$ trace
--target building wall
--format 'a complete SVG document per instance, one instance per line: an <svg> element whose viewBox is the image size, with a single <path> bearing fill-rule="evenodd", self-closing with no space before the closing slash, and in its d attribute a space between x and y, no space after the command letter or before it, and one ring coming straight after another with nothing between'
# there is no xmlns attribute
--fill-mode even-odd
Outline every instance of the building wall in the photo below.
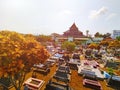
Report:
<svg viewBox="0 0 120 90"><path fill-rule="evenodd" d="M120 36L120 30L113 30L113 38L117 38L115 37Z"/></svg>

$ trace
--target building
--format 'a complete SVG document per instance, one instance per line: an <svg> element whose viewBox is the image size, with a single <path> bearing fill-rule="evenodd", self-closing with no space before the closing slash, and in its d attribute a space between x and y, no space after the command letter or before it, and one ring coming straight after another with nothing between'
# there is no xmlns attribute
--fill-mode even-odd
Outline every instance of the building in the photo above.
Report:
<svg viewBox="0 0 120 90"><path fill-rule="evenodd" d="M65 37L70 37L77 38L81 38L86 37L85 34L84 36L82 32L78 30L77 26L76 26L74 22L73 25L68 29L70 30L65 31L63 35Z"/></svg>
<svg viewBox="0 0 120 90"><path fill-rule="evenodd" d="M79 30L76 25L74 22L73 25L69 28L70 29L64 32L63 31L63 35L61 35L55 39L58 39L56 41L62 42L65 41L77 41L75 40L80 41L87 41L88 39L88 37L84 35L82 31L79 31Z"/></svg>
<svg viewBox="0 0 120 90"><path fill-rule="evenodd" d="M120 30L113 30L113 38L115 38L119 36L120 36Z"/></svg>
<svg viewBox="0 0 120 90"><path fill-rule="evenodd" d="M92 37L94 38L89 38L86 42L86 44L95 43L99 43L104 39L101 37Z"/></svg>

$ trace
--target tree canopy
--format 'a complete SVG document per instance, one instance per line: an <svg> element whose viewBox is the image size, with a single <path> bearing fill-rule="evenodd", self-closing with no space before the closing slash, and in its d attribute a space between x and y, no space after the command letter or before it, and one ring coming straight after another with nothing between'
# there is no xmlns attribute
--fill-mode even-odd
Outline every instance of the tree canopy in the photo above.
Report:
<svg viewBox="0 0 120 90"><path fill-rule="evenodd" d="M25 76L27 72L34 64L41 63L45 62L49 57L49 53L47 51L39 42L35 40L34 36L30 35L26 35L15 32L5 31L1 31L0 34L0 49L1 47L0 54L0 77L9 77L11 79L13 86L17 89L15 90L20 90L20 88L24 80Z"/></svg>
<svg viewBox="0 0 120 90"><path fill-rule="evenodd" d="M94 36L97 37L102 37L106 38L111 36L111 34L110 33L102 34L98 32L96 32Z"/></svg>
<svg viewBox="0 0 120 90"><path fill-rule="evenodd" d="M92 49L100 49L100 48L99 44L93 43L91 43L88 47Z"/></svg>
<svg viewBox="0 0 120 90"><path fill-rule="evenodd" d="M76 44L73 42L66 41L62 44L62 48L70 52L74 51L75 49Z"/></svg>
<svg viewBox="0 0 120 90"><path fill-rule="evenodd" d="M36 39L39 43L40 42L52 41L52 40L51 36L43 35L38 35L37 37L36 35Z"/></svg>
<svg viewBox="0 0 120 90"><path fill-rule="evenodd" d="M119 49L120 47L120 41L119 40L115 40L111 42L110 43L108 47L110 48Z"/></svg>
<svg viewBox="0 0 120 90"><path fill-rule="evenodd" d="M116 38L119 42L120 40L120 36L117 36Z"/></svg>
<svg viewBox="0 0 120 90"><path fill-rule="evenodd" d="M94 36L97 37L103 37L103 35L98 32L96 32Z"/></svg>

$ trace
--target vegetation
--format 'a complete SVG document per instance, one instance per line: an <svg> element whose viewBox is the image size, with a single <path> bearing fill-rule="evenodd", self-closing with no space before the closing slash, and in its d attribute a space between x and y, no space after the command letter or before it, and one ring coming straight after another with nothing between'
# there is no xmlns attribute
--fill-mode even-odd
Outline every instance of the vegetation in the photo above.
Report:
<svg viewBox="0 0 120 90"><path fill-rule="evenodd" d="M0 31L0 49L1 47L0 54L0 79L3 78L8 78L16 90L21 90L21 88L27 74L30 70L33 65L38 63L42 63L46 61L49 57L49 53L46 50L43 45L45 45L47 40L48 41L50 42L52 41L50 36L41 35L37 36L35 36L31 34L26 34L26 35L15 32L5 31ZM94 49L99 49L101 44L102 45L103 45L113 49L116 50L119 48L120 48L120 44L119 37L115 40L110 42L106 40L101 41L101 43L99 44L92 43L87 47ZM62 49L66 50L67 51L71 52L75 50L76 45L80 45L82 42L77 41L73 42L64 41L62 45ZM82 79L75 78L73 78L78 76L77 73L78 72L73 72L74 77L73 75L72 77L74 81L74 83L70 83L71 86L76 88L75 84L75 82L79 80L81 83ZM109 68L108 70L110 74L113 74L113 69ZM109 32L107 35L106 33L106 37L108 37L110 36ZM53 70L51 75L53 75ZM76 82L76 84L79 88L79 84L78 86ZM99 34L95 36L99 36ZM56 45L56 43L53 44ZM50 78L50 77L51 76L47 77ZM56 69L55 67L55 69L54 72Z"/></svg>
<svg viewBox="0 0 120 90"><path fill-rule="evenodd" d="M81 45L82 42L76 40L76 41L73 42L77 45Z"/></svg>
<svg viewBox="0 0 120 90"><path fill-rule="evenodd" d="M116 38L119 42L120 40L120 36L117 36Z"/></svg>
<svg viewBox="0 0 120 90"><path fill-rule="evenodd" d="M98 32L96 33L95 33L94 37L103 37L103 35Z"/></svg>
<svg viewBox="0 0 120 90"><path fill-rule="evenodd" d="M76 46L77 45L73 42L71 42L65 41L62 45L62 49L66 50L70 52L74 51Z"/></svg>
<svg viewBox="0 0 120 90"><path fill-rule="evenodd" d="M35 36L37 41L40 42L41 42L42 45L46 46L46 42L51 42L52 40L51 36L43 35L37 35L39 36Z"/></svg>
<svg viewBox="0 0 120 90"><path fill-rule="evenodd" d="M99 44L93 43L91 43L88 47L92 49L100 49L100 48Z"/></svg>
<svg viewBox="0 0 120 90"><path fill-rule="evenodd" d="M108 68L108 72L110 75L114 75L114 70L112 68Z"/></svg>
<svg viewBox="0 0 120 90"><path fill-rule="evenodd" d="M106 38L111 36L111 34L110 33L102 34L98 33L100 32L96 32L94 36L95 37L101 37Z"/></svg>
<svg viewBox="0 0 120 90"><path fill-rule="evenodd" d="M120 47L120 41L116 40L113 41L109 43L109 48L119 49Z"/></svg>
<svg viewBox="0 0 120 90"><path fill-rule="evenodd" d="M102 45L107 47L108 46L110 42L105 40L106 41L102 41L101 40L100 45Z"/></svg>
<svg viewBox="0 0 120 90"><path fill-rule="evenodd" d="M105 38L107 38L111 36L111 34L109 33L107 33L102 36Z"/></svg>
<svg viewBox="0 0 120 90"><path fill-rule="evenodd" d="M27 73L34 64L38 63L42 63L49 57L49 53L46 50L41 44L40 46L40 43L36 41L33 35L23 35L15 32L5 31L1 31L0 34L0 48L1 46L0 55L0 77L3 78L7 78L5 77L9 78L12 84L15 88L16 90L20 90L23 82Z"/></svg>

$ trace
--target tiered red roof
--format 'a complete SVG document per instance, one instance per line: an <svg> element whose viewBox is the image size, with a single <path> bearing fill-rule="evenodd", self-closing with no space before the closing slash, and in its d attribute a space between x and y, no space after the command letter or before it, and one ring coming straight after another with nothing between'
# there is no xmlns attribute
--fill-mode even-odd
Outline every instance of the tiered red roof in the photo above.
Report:
<svg viewBox="0 0 120 90"><path fill-rule="evenodd" d="M64 32L63 36L66 37L81 38L85 37L87 36L83 35L84 34L80 31L79 31L75 23L73 23L73 24L70 28L70 29L65 32Z"/></svg>

